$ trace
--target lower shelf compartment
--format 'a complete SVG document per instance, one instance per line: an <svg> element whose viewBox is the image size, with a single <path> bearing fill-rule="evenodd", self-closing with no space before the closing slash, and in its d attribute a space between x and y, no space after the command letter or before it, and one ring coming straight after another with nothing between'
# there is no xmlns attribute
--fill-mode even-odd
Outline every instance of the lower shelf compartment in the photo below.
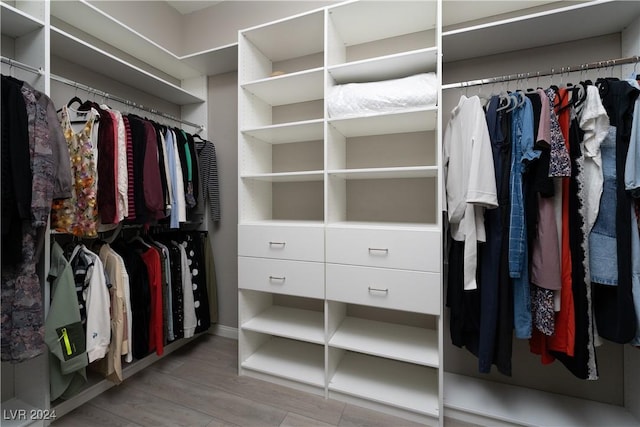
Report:
<svg viewBox="0 0 640 427"><path fill-rule="evenodd" d="M509 425L532 426L550 425L557 426L614 426L619 427L640 425L640 421L624 408L619 406L511 385L494 382L452 373L444 373L444 417L470 423L484 425Z"/></svg>
<svg viewBox="0 0 640 427"><path fill-rule="evenodd" d="M334 392L366 399L418 413L437 417L439 412L438 385L438 373L436 369L346 351L329 384L330 395Z"/></svg>
<svg viewBox="0 0 640 427"><path fill-rule="evenodd" d="M281 338L272 338L240 364L243 369L247 369L319 387L324 387L324 347L319 345Z"/></svg>
<svg viewBox="0 0 640 427"><path fill-rule="evenodd" d="M312 342L319 344L323 344L324 338L324 317L322 312L313 311L280 306L271 306L242 325L242 329Z"/></svg>

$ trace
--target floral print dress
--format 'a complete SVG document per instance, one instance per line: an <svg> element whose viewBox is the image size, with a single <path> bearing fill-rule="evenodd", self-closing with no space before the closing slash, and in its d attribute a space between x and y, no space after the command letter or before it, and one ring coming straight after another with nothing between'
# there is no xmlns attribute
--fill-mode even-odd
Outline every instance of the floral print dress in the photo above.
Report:
<svg viewBox="0 0 640 427"><path fill-rule="evenodd" d="M69 109L64 105L61 114L61 123L64 135L68 145L71 163L73 182L72 198L66 199L54 200L52 208L51 225L56 231L69 233L79 237L96 237L98 221L97 194L97 141L92 141L92 130L99 113L93 109L87 111L86 121L81 130L76 132L72 126Z"/></svg>

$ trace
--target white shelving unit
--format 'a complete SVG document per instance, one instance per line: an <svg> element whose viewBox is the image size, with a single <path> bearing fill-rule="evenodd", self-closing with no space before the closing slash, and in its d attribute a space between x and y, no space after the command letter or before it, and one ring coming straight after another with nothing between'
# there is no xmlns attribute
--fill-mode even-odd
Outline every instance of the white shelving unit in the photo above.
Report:
<svg viewBox="0 0 640 427"><path fill-rule="evenodd" d="M393 1L367 2L352 1L239 31L239 246L239 374L254 376L379 409L428 424L441 424L441 299L438 185L440 178L437 105L345 118L328 116L325 97L334 85L392 79L439 70L438 1Z"/></svg>
<svg viewBox="0 0 640 427"><path fill-rule="evenodd" d="M640 2L606 1L576 2L496 2L484 7L483 2L444 2L442 48L444 65L443 82L448 83L477 79L508 73L524 72L628 56L640 53L624 51L626 31L631 27L640 25ZM520 425L525 426L556 425L561 426L640 425L637 392L640 387L640 360L635 349L610 345L597 348L599 368L605 370L602 362L622 367L613 379L603 376L597 381L578 381L560 365L556 371L553 366L541 366L538 360L520 352L517 341L514 345L513 377L507 378L498 374L481 375L477 373L477 359L464 357L466 352L450 345L443 348L448 362L444 376L444 407L446 419L480 425ZM452 88L450 93L443 94L443 114L451 111L462 92ZM608 46L606 54L602 48L596 55L611 55L594 58L591 47L605 44L605 40L617 39L620 46ZM597 77L593 74L565 76L565 82ZM616 405L608 402L616 396L623 396ZM567 58L555 55L559 52L566 52ZM491 57L490 66L483 57ZM478 92L471 89L469 96ZM566 25L570 22L580 23L576 25ZM471 362L471 367L462 361Z"/></svg>

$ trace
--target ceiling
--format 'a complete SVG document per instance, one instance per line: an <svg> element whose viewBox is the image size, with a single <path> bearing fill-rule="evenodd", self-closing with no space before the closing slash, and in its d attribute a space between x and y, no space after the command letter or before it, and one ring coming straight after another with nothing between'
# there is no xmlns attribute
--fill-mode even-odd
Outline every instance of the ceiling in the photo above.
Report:
<svg viewBox="0 0 640 427"><path fill-rule="evenodd" d="M198 11L222 2L222 0L167 0L167 3L175 9L180 13L184 15L189 14L193 12Z"/></svg>

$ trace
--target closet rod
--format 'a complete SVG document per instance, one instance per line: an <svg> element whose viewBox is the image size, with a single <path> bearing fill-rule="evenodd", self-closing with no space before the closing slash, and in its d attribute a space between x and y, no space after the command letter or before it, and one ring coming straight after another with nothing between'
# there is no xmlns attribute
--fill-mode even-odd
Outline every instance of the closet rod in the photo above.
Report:
<svg viewBox="0 0 640 427"><path fill-rule="evenodd" d="M41 68L37 68L33 66L2 56L1 58L1 62L9 65L13 67L19 68L40 75L44 75L44 70Z"/></svg>
<svg viewBox="0 0 640 427"><path fill-rule="evenodd" d="M151 113L155 115L193 127L197 129L196 134L204 130L204 125L198 124L178 118L169 114L153 109L123 98L95 89L91 87L68 79L51 73L50 78L64 84L80 89L89 93L93 93L105 98Z"/></svg>
<svg viewBox="0 0 640 427"><path fill-rule="evenodd" d="M531 78L535 78L573 72L585 71L593 69L604 68L621 65L640 62L640 56L634 54L634 56L595 62L572 66L567 66L559 68L553 68L547 71L512 74L468 81L446 84L442 85L442 89L458 88L511 81Z"/></svg>

